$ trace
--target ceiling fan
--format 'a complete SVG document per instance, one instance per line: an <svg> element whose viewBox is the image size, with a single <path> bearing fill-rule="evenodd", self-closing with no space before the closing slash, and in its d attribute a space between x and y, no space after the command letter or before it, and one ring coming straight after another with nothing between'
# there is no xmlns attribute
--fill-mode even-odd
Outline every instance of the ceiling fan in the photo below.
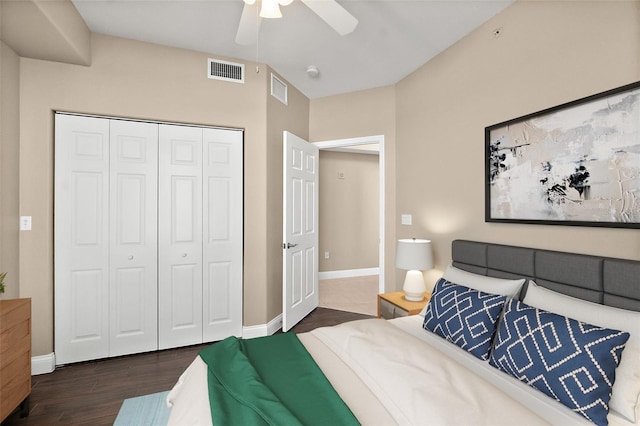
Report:
<svg viewBox="0 0 640 426"><path fill-rule="evenodd" d="M243 45L250 45L255 43L257 39L261 18L281 18L281 14L279 6L287 6L294 0L244 0L244 5L236 37L236 43ZM353 32L359 21L345 9L335 0L300 0L330 26L340 35L345 35ZM258 6L260 6L260 13L258 13Z"/></svg>

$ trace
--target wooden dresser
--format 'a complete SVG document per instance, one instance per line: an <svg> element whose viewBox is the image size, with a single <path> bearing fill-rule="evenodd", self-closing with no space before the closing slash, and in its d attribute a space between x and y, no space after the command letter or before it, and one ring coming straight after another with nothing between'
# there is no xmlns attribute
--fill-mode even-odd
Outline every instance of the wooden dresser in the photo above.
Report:
<svg viewBox="0 0 640 426"><path fill-rule="evenodd" d="M0 423L20 405L22 417L28 415L28 400L31 390L31 299L15 299L11 300L0 300Z"/></svg>

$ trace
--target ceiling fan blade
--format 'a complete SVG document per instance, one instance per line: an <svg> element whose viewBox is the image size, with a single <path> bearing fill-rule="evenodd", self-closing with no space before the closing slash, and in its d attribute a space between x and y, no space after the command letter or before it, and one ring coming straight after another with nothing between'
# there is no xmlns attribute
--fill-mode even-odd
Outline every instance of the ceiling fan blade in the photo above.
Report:
<svg viewBox="0 0 640 426"><path fill-rule="evenodd" d="M334 0L300 0L337 32L339 35L345 35L353 32L358 24L358 20L339 4Z"/></svg>
<svg viewBox="0 0 640 426"><path fill-rule="evenodd" d="M251 45L256 43L258 38L258 33L261 21L261 19L258 14L258 7L255 3L251 5L245 3L243 9L238 28L235 40L237 44L244 45Z"/></svg>

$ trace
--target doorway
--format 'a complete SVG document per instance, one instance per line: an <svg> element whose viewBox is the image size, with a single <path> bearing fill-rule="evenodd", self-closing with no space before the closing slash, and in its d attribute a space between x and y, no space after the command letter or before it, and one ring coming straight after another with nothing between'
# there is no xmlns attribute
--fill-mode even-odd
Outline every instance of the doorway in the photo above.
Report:
<svg viewBox="0 0 640 426"><path fill-rule="evenodd" d="M320 272L320 298L327 300L330 305L338 301L336 309L345 310L344 306L349 306L349 300L354 300L352 311L364 313L363 309L375 312L376 294L384 291L384 242L385 228L384 223L385 189L384 156L384 135L315 142L327 160L332 162L333 166L325 166L324 172L329 172L324 178L336 185L336 197L343 197L346 215L360 214L362 219L354 232L360 245L352 245L350 240L339 242L340 236L333 230L333 237L327 237L330 242L323 247L322 232L320 239L320 262L324 264L324 272ZM353 253L357 250L363 251L377 245L377 249L356 261L357 269L352 269L343 267L350 264L343 259L345 253ZM325 209L324 214L339 218L343 211L340 202L334 198L335 204L329 212ZM344 200L344 192L340 195L340 188L351 189L351 195L355 200L350 199ZM337 160L342 157L339 153L347 153L345 161ZM348 208L355 203L363 208ZM340 163L345 164L346 170L340 170ZM373 185L367 185L366 180L374 180ZM342 257L338 260L333 259L334 254ZM367 308L366 301L372 305ZM355 170L350 170L350 163ZM339 229L344 224L335 226ZM323 204L320 199L321 212ZM372 234L371 229L377 229Z"/></svg>

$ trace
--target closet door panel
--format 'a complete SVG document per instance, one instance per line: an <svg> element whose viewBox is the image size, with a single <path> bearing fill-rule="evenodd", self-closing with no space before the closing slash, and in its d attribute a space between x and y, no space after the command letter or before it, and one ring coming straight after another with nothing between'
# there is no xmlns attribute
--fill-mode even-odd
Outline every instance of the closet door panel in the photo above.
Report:
<svg viewBox="0 0 640 426"><path fill-rule="evenodd" d="M171 271L171 315L171 330L190 334L189 331L199 329L198 322L200 318L198 314L201 310L194 306L195 302L200 300L201 296L201 287L197 281L197 277L201 276L199 264L174 264ZM192 343L201 343L199 340Z"/></svg>
<svg viewBox="0 0 640 426"><path fill-rule="evenodd" d="M243 131L225 130L60 114L56 114L55 179L55 243L55 340L56 362L61 364L188 345L242 335L243 159Z"/></svg>
<svg viewBox="0 0 640 426"><path fill-rule="evenodd" d="M159 249L158 253L159 265L159 316L159 349L202 343L202 276L202 129L187 126L159 125Z"/></svg>
<svg viewBox="0 0 640 426"><path fill-rule="evenodd" d="M157 198L158 124L118 120L111 120L110 129L110 260L110 356L114 356L149 351L157 349Z"/></svg>
<svg viewBox="0 0 640 426"><path fill-rule="evenodd" d="M109 253L108 215L109 197L109 120L89 117L55 114L55 171L54 240L55 262L54 266L55 342L56 363L61 364L107 357L109 349L109 304L108 297L109 275L108 265Z"/></svg>
<svg viewBox="0 0 640 426"><path fill-rule="evenodd" d="M243 140L241 131L205 128L203 132L203 182L204 186L203 231L203 287L204 321L203 338L205 342L223 339L231 335L242 336L242 299L243 267L242 263L243 225L243 163Z"/></svg>

